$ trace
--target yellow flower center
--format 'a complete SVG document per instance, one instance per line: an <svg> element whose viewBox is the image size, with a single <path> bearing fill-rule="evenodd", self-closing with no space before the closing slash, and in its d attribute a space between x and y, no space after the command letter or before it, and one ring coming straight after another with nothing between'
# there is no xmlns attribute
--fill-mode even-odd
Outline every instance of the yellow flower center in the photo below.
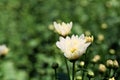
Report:
<svg viewBox="0 0 120 80"><path fill-rule="evenodd" d="M73 48L70 50L73 54L76 50L76 48Z"/></svg>

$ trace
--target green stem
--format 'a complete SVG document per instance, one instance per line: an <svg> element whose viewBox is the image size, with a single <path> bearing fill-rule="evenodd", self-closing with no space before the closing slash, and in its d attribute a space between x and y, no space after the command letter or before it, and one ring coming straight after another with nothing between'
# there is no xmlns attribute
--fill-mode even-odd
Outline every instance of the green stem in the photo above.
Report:
<svg viewBox="0 0 120 80"><path fill-rule="evenodd" d="M85 70L87 68L87 64L85 63L87 63L86 59L87 61L86 56L86 52L84 55L85 67L84 65ZM85 73L83 69L82 78L82 80L84 80Z"/></svg>
<svg viewBox="0 0 120 80"><path fill-rule="evenodd" d="M82 71L82 80L84 80L84 71Z"/></svg>
<svg viewBox="0 0 120 80"><path fill-rule="evenodd" d="M84 57L85 64L84 68L88 67L87 66L87 56L85 52Z"/></svg>
<svg viewBox="0 0 120 80"><path fill-rule="evenodd" d="M90 80L91 80L90 76L89 79Z"/></svg>
<svg viewBox="0 0 120 80"><path fill-rule="evenodd" d="M75 61L73 61L73 65L72 74L72 80L74 80L75 72Z"/></svg>
<svg viewBox="0 0 120 80"><path fill-rule="evenodd" d="M70 80L70 74L68 64L67 59L65 57L65 61L67 72L69 79Z"/></svg>
<svg viewBox="0 0 120 80"><path fill-rule="evenodd" d="M54 68L55 72L55 80L57 80L57 70L55 69Z"/></svg>
<svg viewBox="0 0 120 80"><path fill-rule="evenodd" d="M112 77L111 73L112 69L110 67L109 69L109 77Z"/></svg>

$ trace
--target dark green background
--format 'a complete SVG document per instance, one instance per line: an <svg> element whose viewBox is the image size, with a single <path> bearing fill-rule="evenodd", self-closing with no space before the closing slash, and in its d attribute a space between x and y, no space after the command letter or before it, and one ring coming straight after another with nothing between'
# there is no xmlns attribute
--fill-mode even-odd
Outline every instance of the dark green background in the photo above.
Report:
<svg viewBox="0 0 120 80"><path fill-rule="evenodd" d="M59 38L58 34L57 34L53 31L49 29L49 26L53 24L53 21L70 23L68 22L72 21L73 23L72 34L76 34L80 35L85 32L88 31L94 36L94 41L92 45L89 49L90 55L91 53L90 59L92 59L93 55L98 54L102 56L101 63L105 63L105 60L109 59L116 59L120 62L120 55L119 57L120 51L120 1L118 0L0 0L0 44L6 44L10 50L8 54L6 57L1 59L0 64L0 80L53 80L53 76L54 71L52 70L51 65L54 62L58 62L60 66L64 73L65 64L60 54L58 53L61 53L59 49L57 49L55 43ZM114 49L116 53L113 55L109 54L109 49ZM104 37L104 40L100 41L98 37L101 33ZM105 29L101 28L103 23L104 24L108 27Z"/></svg>

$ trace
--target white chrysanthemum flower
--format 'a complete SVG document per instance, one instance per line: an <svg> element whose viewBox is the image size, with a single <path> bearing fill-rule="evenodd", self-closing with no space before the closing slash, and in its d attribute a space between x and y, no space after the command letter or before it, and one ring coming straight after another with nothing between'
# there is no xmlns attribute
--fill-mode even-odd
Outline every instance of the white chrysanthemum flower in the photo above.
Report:
<svg viewBox="0 0 120 80"><path fill-rule="evenodd" d="M72 26L72 22L65 24L67 23L62 22L62 24L61 24L54 22L54 25L55 29L60 35L65 36L69 34L71 30Z"/></svg>
<svg viewBox="0 0 120 80"><path fill-rule="evenodd" d="M74 60L79 58L84 52L85 54L85 52L87 48L91 43L93 40L93 36L92 38L88 37L85 37L83 33L80 37L74 35L73 34L71 38L69 37L65 37L67 38L60 37L60 41L57 41L56 45L58 45L56 46L62 50L62 52L64 52L64 56L70 60Z"/></svg>
<svg viewBox="0 0 120 80"><path fill-rule="evenodd" d="M0 55L3 55L7 54L9 50L6 46L7 45L0 45Z"/></svg>

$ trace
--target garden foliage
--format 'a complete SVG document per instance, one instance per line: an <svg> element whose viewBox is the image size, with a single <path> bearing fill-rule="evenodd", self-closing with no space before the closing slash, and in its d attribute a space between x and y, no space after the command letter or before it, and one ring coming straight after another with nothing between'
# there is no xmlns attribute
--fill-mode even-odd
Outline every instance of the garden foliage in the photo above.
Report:
<svg viewBox="0 0 120 80"><path fill-rule="evenodd" d="M62 52L57 48L55 43L59 38L58 34L56 34L53 28L53 23L54 21L59 22L63 22L61 21L68 22L73 22L73 27L71 33L78 34L76 35L80 35L83 33L86 35L93 35L94 37L94 41L90 47L87 51L87 60L84 61L89 64L95 55L100 55L101 58L94 69L92 65L88 65L88 68L93 70L95 74L95 78L101 80L97 69L99 64L105 64L106 66L106 62L108 59L117 60L119 64L120 62L120 9L120 0L0 0L0 44L6 44L9 49L9 53L7 55L1 56L0 57L0 80L53 80L54 78L54 72L52 68L51 67L52 63L57 62L59 65L59 72L58 77L62 76L65 80L66 76L66 73L65 64L63 60ZM119 76L115 75L116 80L120 80ZM78 62L79 64L79 61L83 60L83 59L82 55ZM81 72L75 75L80 77ZM120 72L120 70L118 70L118 75Z"/></svg>

